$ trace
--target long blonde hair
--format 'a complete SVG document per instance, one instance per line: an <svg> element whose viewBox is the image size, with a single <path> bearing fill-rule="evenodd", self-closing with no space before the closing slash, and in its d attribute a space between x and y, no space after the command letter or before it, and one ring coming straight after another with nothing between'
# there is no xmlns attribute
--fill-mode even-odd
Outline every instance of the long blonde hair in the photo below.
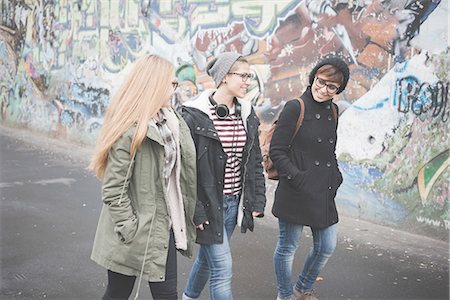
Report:
<svg viewBox="0 0 450 300"><path fill-rule="evenodd" d="M132 126L136 126L136 128L130 148L130 158L138 150L146 135L148 126L149 119L154 117L158 112L166 103L170 94L173 90L171 83L174 75L174 67L170 62L156 55L147 55L137 60L131 72L113 98L105 116L103 126L97 141L95 152L89 167L95 174L99 178L103 178L110 149L117 140Z"/></svg>

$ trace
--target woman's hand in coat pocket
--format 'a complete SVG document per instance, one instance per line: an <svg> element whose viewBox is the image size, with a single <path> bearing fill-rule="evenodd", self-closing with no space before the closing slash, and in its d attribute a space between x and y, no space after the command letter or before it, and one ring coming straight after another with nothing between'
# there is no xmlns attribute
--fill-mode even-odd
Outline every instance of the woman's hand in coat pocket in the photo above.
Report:
<svg viewBox="0 0 450 300"><path fill-rule="evenodd" d="M118 222L114 228L114 232L117 234L120 241L124 243L125 244L131 243L134 238L135 237L138 226L138 220L137 216L133 215L130 219L128 219Z"/></svg>

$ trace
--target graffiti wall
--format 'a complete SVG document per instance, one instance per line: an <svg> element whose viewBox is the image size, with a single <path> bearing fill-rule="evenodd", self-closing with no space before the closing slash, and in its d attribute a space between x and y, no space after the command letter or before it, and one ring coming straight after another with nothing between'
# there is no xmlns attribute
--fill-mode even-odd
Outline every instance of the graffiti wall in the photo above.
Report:
<svg viewBox="0 0 450 300"><path fill-rule="evenodd" d="M450 191L449 87L450 75L450 21L448 1L434 0L290 0L264 1L242 0L212 1L188 0L74 0L1 0L0 41L0 96L2 125L26 127L59 138L90 144L94 143L110 100L134 61L145 53L156 53L174 62L180 84L172 103L177 107L203 90L213 87L213 81L204 72L207 63L213 56L225 51L236 51L246 56L256 76L249 88L247 100L252 102L261 120L261 138L277 116L285 102L299 95L307 86L308 73L320 57L330 53L336 53L349 63L351 72L348 88L334 100L340 108L337 154L345 179L336 199L341 213L448 240ZM269 197L275 185L268 181Z"/></svg>

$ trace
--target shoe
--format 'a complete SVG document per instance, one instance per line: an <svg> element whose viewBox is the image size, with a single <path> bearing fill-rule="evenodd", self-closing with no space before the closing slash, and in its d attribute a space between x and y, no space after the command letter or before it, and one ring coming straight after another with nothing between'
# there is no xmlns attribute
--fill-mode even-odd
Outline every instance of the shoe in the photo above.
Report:
<svg viewBox="0 0 450 300"><path fill-rule="evenodd" d="M294 287L294 291L293 295L292 300L319 300L317 297L316 298L312 292L302 293L295 288Z"/></svg>
<svg viewBox="0 0 450 300"><path fill-rule="evenodd" d="M293 296L291 296L291 297L287 299L282 299L285 300L294 300ZM282 300L279 296L275 299L278 300Z"/></svg>

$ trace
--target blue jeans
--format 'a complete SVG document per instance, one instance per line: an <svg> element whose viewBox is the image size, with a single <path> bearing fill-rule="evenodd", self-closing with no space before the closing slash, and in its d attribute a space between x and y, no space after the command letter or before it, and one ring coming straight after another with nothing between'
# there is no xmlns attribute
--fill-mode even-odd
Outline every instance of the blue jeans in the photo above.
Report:
<svg viewBox="0 0 450 300"><path fill-rule="evenodd" d="M295 253L299 245L302 232L304 226L296 224L289 223L279 220L279 239L274 254L274 266L277 284L278 296L281 299L289 299L293 294L293 285L291 281L292 275L292 267ZM326 228L320 229L311 228L313 236L313 246L308 255L304 265L302 273L298 277L295 287L299 292L303 293L310 292L317 277L331 256L336 246L337 238L336 224Z"/></svg>
<svg viewBox="0 0 450 300"><path fill-rule="evenodd" d="M239 195L234 195L230 196L224 196L223 201L224 236L222 244L201 244L197 257L193 265L183 296L184 300L198 299L208 279L210 280L209 288L211 300L233 300L231 287L232 279L232 260L229 242L237 222L237 215L239 203Z"/></svg>

